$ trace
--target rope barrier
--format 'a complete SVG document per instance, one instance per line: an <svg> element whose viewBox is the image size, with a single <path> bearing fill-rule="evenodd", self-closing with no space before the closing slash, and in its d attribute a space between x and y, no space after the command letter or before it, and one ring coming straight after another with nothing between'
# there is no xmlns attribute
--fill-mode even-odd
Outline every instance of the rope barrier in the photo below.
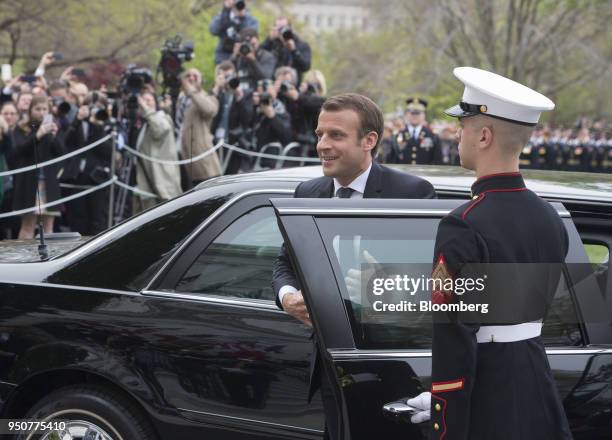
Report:
<svg viewBox="0 0 612 440"><path fill-rule="evenodd" d="M230 150L236 151L246 155L264 158L273 159L281 159L286 161L305 162L320 163L320 158L303 157L291 156L275 155L264 153L253 152L230 144L223 144L224 147Z"/></svg>
<svg viewBox="0 0 612 440"><path fill-rule="evenodd" d="M39 206L35 206L31 208L26 208L24 209L0 214L0 218L4 218L14 216L25 214L32 212L41 211L46 208L58 205L87 195L93 192L111 185L118 179L114 177L103 183L72 195L55 201L46 203Z"/></svg>
<svg viewBox="0 0 612 440"><path fill-rule="evenodd" d="M144 196L150 198L157 198L159 197L155 194L141 190L135 187L130 186L118 180L114 183L120 187L133 192L136 194Z"/></svg>
<svg viewBox="0 0 612 440"><path fill-rule="evenodd" d="M95 147L110 139L111 135L110 134L86 146L65 155L37 164L21 168L8 171L0 172L0 177L2 177L21 173L33 170L47 166L55 163L60 162L69 158L77 155L94 148Z"/></svg>
<svg viewBox="0 0 612 440"><path fill-rule="evenodd" d="M4 213L0 213L0 218L22 215L27 213L41 211L46 208L51 207L65 203L87 195L98 190L109 186L113 184L130 191L138 195L149 198L157 198L157 195L128 185L122 182L114 175L112 178L96 186L65 184L60 184L62 188L79 189L85 188L87 189L58 200L30 208L14 211ZM321 163L318 158L301 157L276 155L254 152L229 144L220 142L209 150L191 159L187 159L178 161L171 161L159 159L146 155L125 145L124 148L133 154L143 159L159 163L171 165L179 165L188 164L194 161L200 160L205 157L214 153L222 147L250 156L289 161L310 162ZM63 156L35 165L0 173L0 177L29 171L55 163L77 155L96 147L109 139L112 135L108 135L95 142Z"/></svg>
<svg viewBox="0 0 612 440"><path fill-rule="evenodd" d="M159 163L165 165L182 165L189 164L193 162L198 161L214 153L219 149L225 145L221 142L210 149L199 155L192 158L183 160L175 161L160 159L147 155L136 150L126 145L122 147L132 154L142 159L147 160L151 162Z"/></svg>

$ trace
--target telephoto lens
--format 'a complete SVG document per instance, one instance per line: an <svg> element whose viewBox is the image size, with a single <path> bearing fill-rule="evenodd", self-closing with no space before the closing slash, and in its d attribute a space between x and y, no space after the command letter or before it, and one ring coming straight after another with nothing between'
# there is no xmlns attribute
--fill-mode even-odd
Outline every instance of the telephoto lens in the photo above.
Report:
<svg viewBox="0 0 612 440"><path fill-rule="evenodd" d="M243 42L240 46L240 54L244 56L246 56L250 53L252 49L250 44L247 42Z"/></svg>

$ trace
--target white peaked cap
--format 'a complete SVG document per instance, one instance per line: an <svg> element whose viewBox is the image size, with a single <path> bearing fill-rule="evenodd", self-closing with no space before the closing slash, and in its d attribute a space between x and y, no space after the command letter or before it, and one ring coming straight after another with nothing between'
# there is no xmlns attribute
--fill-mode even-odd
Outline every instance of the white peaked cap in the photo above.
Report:
<svg viewBox="0 0 612 440"><path fill-rule="evenodd" d="M470 67L458 67L453 70L454 74L465 86L461 103L446 110L445 113L454 117L466 117L480 114L506 120L525 125L536 125L542 111L548 111L553 109L555 105L549 98L521 84L500 75L481 69Z"/></svg>

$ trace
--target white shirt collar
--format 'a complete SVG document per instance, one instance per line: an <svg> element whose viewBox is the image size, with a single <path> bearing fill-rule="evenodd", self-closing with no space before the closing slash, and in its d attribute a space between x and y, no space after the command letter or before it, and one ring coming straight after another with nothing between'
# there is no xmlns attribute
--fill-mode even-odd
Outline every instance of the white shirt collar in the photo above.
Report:
<svg viewBox="0 0 612 440"><path fill-rule="evenodd" d="M348 187L352 189L356 192L362 195L364 194L366 185L372 167L371 163L368 168L350 183ZM335 197L339 188L343 187L337 180L336 178L333 179L334 187L334 192L333 196Z"/></svg>

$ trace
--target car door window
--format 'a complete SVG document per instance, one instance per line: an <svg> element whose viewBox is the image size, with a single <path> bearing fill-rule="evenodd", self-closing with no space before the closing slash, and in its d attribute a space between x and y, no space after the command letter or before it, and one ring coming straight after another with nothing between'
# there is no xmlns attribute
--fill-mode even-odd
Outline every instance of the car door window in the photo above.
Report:
<svg viewBox="0 0 612 440"><path fill-rule="evenodd" d="M282 241L276 218L271 207L262 207L253 210L242 216L226 228L196 259L182 276L175 287L175 291L180 292L236 298L244 298L274 301L274 296L271 285L272 269L274 262L278 255Z"/></svg>
<svg viewBox="0 0 612 440"><path fill-rule="evenodd" d="M372 313L374 301L381 298L374 295L373 283L362 289L367 279L376 279L377 265L384 274L383 278L394 278L394 273L417 279L431 275L435 239L439 219L352 218L348 219L318 218L317 222L350 318L356 346L363 349L429 349L431 345L432 316L429 310L421 310L419 300L429 299L430 294L426 292L426 298L420 293L416 297L401 291L401 298L416 304L415 310L384 313ZM583 341L575 304L564 278L560 283L544 323L543 337L546 344L556 346L581 345ZM363 269L361 282L350 276L350 270ZM392 290L391 295L399 293Z"/></svg>
<svg viewBox="0 0 612 440"><path fill-rule="evenodd" d="M610 251L608 247L605 243L591 243L587 242L583 244L593 270L594 275L600 288L601 293L605 298L605 295L609 271L610 255Z"/></svg>

